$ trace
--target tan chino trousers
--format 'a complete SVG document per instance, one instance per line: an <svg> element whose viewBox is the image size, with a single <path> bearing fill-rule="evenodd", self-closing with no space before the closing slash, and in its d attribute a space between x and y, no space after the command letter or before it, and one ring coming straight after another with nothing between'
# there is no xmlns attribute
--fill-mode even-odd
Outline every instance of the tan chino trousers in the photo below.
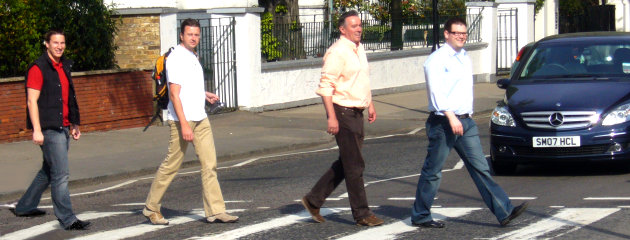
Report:
<svg viewBox="0 0 630 240"><path fill-rule="evenodd" d="M217 164L216 153L210 121L206 118L201 121L188 121L189 125L193 131L194 137L192 142L201 164L201 175L203 187L203 197L204 209L206 217L226 212L225 205L218 180L216 170ZM167 189L180 168L189 143L183 139L181 133L181 126L178 121L173 121L169 120L170 130L170 141L167 155L157 171L146 201L147 208L152 211L160 211L161 207L161 201Z"/></svg>

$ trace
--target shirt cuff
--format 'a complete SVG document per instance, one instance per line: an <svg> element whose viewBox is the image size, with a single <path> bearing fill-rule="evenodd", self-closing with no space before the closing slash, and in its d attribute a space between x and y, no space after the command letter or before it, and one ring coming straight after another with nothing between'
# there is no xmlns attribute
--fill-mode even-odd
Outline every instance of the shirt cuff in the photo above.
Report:
<svg viewBox="0 0 630 240"><path fill-rule="evenodd" d="M320 88L316 90L316 94L322 96L333 96L334 90L333 88Z"/></svg>

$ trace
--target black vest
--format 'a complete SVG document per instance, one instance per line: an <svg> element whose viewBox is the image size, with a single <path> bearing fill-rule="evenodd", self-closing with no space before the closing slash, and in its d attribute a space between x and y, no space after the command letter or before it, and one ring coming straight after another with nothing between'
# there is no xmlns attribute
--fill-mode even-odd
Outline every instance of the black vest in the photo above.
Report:
<svg viewBox="0 0 630 240"><path fill-rule="evenodd" d="M42 73L43 79L43 83L39 98L37 102L39 111L40 124L42 130L49 129L61 129L63 126L63 112L62 89L58 73L54 67L52 61L46 51L44 54L30 65L27 70L25 80L25 85L28 80L28 72L33 65L37 65ZM73 83L71 77L71 69L73 62L62 57L61 62L69 84L69 94L68 99L69 119L70 123L80 125L80 116ZM27 108L27 129L33 129L29 113Z"/></svg>

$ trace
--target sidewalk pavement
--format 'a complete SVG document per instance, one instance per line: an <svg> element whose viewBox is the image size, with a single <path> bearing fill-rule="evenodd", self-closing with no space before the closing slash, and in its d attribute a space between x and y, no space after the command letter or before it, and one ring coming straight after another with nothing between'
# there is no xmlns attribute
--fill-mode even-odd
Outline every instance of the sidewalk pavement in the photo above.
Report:
<svg viewBox="0 0 630 240"><path fill-rule="evenodd" d="M288 151L333 143L335 138L325 132L326 126L324 107L320 104L295 108L259 113L239 111L210 116L219 162L245 158L253 156ZM72 141L69 153L70 185L94 183L147 174L153 174L165 156L167 150L169 130L168 126L152 126L144 133L141 128L136 128L103 132L83 133L79 141ZM366 124L366 136L375 136L408 132L419 127L423 127L428 116L426 90L422 89L414 91L375 96L374 101L378 119L372 124ZM3 157L0 161L0 200L15 200L25 191L42 164L40 149L30 141L0 144L0 151ZM475 97L474 108L476 113L486 114L496 106L496 102L503 98L504 91L496 87L495 83L476 83L475 88ZM198 163L191 143L184 161L184 166L191 166Z"/></svg>

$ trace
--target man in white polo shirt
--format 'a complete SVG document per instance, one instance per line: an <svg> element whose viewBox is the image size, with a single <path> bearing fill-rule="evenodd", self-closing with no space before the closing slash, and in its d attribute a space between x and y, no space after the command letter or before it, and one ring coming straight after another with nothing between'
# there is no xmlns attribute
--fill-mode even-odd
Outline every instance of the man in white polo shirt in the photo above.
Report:
<svg viewBox="0 0 630 240"><path fill-rule="evenodd" d="M198 21L191 19L187 19L182 22L180 35L181 43L171 52L166 63L166 69L169 92L168 114L167 119L171 129L169 146L167 156L158 169L147 198L143 214L155 225L167 225L168 221L163 217L160 211L163 196L180 167L189 142L193 143L197 155L201 163L201 175L203 186L203 197L204 209L207 221L211 223L229 223L238 221L238 217L227 214L216 172L217 160L211 127L205 111L205 101L213 103L219 100L218 96L204 90L204 83L203 70L195 52L195 48L200 42L200 26Z"/></svg>

